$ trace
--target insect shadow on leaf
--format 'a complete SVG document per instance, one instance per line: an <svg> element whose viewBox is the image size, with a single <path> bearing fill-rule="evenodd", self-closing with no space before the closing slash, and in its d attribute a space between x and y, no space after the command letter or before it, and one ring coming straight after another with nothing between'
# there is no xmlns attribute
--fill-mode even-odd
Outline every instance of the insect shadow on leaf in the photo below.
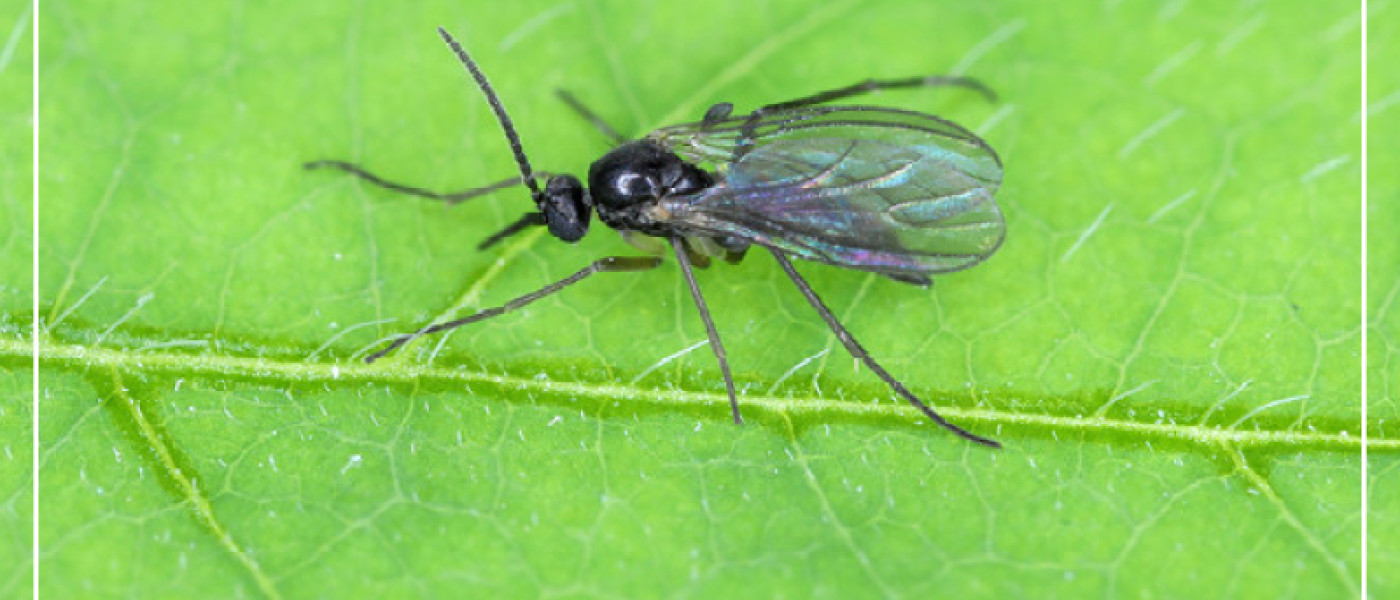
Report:
<svg viewBox="0 0 1400 600"><path fill-rule="evenodd" d="M510 146L520 174L489 185L451 193L439 193L386 180L354 164L336 160L309 161L304 168L341 170L382 188L453 204L523 183L536 207L479 244L481 250L524 230L543 225L553 237L572 244L587 234L593 214L638 248L658 253L669 247L681 269L722 372L734 422L743 423L725 351L692 269L708 267L713 257L737 264L752 246L766 249L850 354L935 423L965 439L994 448L1001 444L948 422L881 367L839 321L792 264L791 257L879 274L907 284L929 286L931 275L970 268L997 251L1004 237L1004 219L993 198L1003 176L1000 158L981 138L955 123L923 113L876 106L832 106L827 103L878 90L921 87L962 87L996 100L991 90L974 79L954 75L866 81L734 115L732 103L714 104L698 122L660 128L637 140L628 140L569 93L559 92L560 99L614 142L615 147L591 165L586 188L578 177L533 170L509 115L478 65L450 34L437 30L471 75L494 112ZM499 306L402 335L364 360L371 363L416 338L478 322L516 310L598 273L647 271L662 264L660 256L600 258L569 276Z"/></svg>

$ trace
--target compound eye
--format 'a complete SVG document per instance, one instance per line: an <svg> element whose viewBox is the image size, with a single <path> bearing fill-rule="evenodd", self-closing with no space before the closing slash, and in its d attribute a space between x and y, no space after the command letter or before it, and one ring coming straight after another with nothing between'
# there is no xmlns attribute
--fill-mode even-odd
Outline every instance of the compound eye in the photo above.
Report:
<svg viewBox="0 0 1400 600"><path fill-rule="evenodd" d="M591 215L591 208L581 182L573 176L563 175L551 178L547 183L540 208L545 217L545 222L551 234L564 242L575 242L582 238L587 232Z"/></svg>

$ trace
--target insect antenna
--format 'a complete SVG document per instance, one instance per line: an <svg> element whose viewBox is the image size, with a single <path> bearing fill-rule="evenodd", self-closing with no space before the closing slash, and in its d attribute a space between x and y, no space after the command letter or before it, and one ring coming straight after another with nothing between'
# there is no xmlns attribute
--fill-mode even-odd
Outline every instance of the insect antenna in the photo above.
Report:
<svg viewBox="0 0 1400 600"><path fill-rule="evenodd" d="M538 202L542 195L531 166L523 150L521 142L511 120L484 74L460 44L443 27L438 27L439 34L455 53L470 73L487 100L504 132L510 145L514 157L521 174L521 179L530 189L533 198Z"/></svg>
<svg viewBox="0 0 1400 600"><path fill-rule="evenodd" d="M537 179L553 177L550 173L533 171L512 122L485 76L463 48L445 29L439 27L438 31L467 69L487 99L505 133L521 175L479 187L452 193L441 193L384 179L355 164L337 160L322 160L303 163L305 170L334 169L353 175L371 184L400 193L456 204L469 199L523 183L529 188L533 199L538 203L542 195ZM482 248L492 245L510 234L518 232L527 226L543 224L543 215L524 218L489 238L482 244Z"/></svg>

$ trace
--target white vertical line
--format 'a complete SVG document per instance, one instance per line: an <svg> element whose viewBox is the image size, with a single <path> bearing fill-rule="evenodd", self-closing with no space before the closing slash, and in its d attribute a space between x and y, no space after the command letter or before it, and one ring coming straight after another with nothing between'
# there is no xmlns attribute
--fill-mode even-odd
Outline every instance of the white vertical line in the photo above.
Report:
<svg viewBox="0 0 1400 600"><path fill-rule="evenodd" d="M1367 217L1368 191L1367 183L1368 173L1367 139L1368 135L1367 112L1367 57L1368 35L1367 18L1368 0L1361 0L1361 45L1360 58L1361 80L1360 99L1361 131L1360 140L1361 214L1361 267L1360 271L1361 303L1361 395L1361 470L1360 477L1361 495L1361 532L1360 598L1369 598L1368 585L1368 476L1369 472L1368 455L1368 419L1369 389L1367 376L1368 364L1368 347L1367 330L1368 312L1367 273L1368 230Z"/></svg>
<svg viewBox="0 0 1400 600"><path fill-rule="evenodd" d="M39 424L39 335L39 210L39 33L38 0L31 0L32 28L31 71L32 183L32 233L31 237L32 275L31 297L32 301L31 332L32 354L31 368L32 392L31 415L31 537L32 595L35 600L39 598L40 581L39 544L40 491L39 486Z"/></svg>

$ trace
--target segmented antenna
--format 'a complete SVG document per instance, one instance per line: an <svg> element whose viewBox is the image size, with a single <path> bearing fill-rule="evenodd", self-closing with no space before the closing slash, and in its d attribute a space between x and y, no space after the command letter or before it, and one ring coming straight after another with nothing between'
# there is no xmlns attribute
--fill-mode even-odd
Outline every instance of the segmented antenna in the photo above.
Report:
<svg viewBox="0 0 1400 600"><path fill-rule="evenodd" d="M530 189L534 198L538 199L541 195L541 191L537 184L530 164L523 150L521 142L512 122L482 71L458 42L443 27L438 27L439 34L457 55L459 59L469 71L493 110L509 142L524 182Z"/></svg>

